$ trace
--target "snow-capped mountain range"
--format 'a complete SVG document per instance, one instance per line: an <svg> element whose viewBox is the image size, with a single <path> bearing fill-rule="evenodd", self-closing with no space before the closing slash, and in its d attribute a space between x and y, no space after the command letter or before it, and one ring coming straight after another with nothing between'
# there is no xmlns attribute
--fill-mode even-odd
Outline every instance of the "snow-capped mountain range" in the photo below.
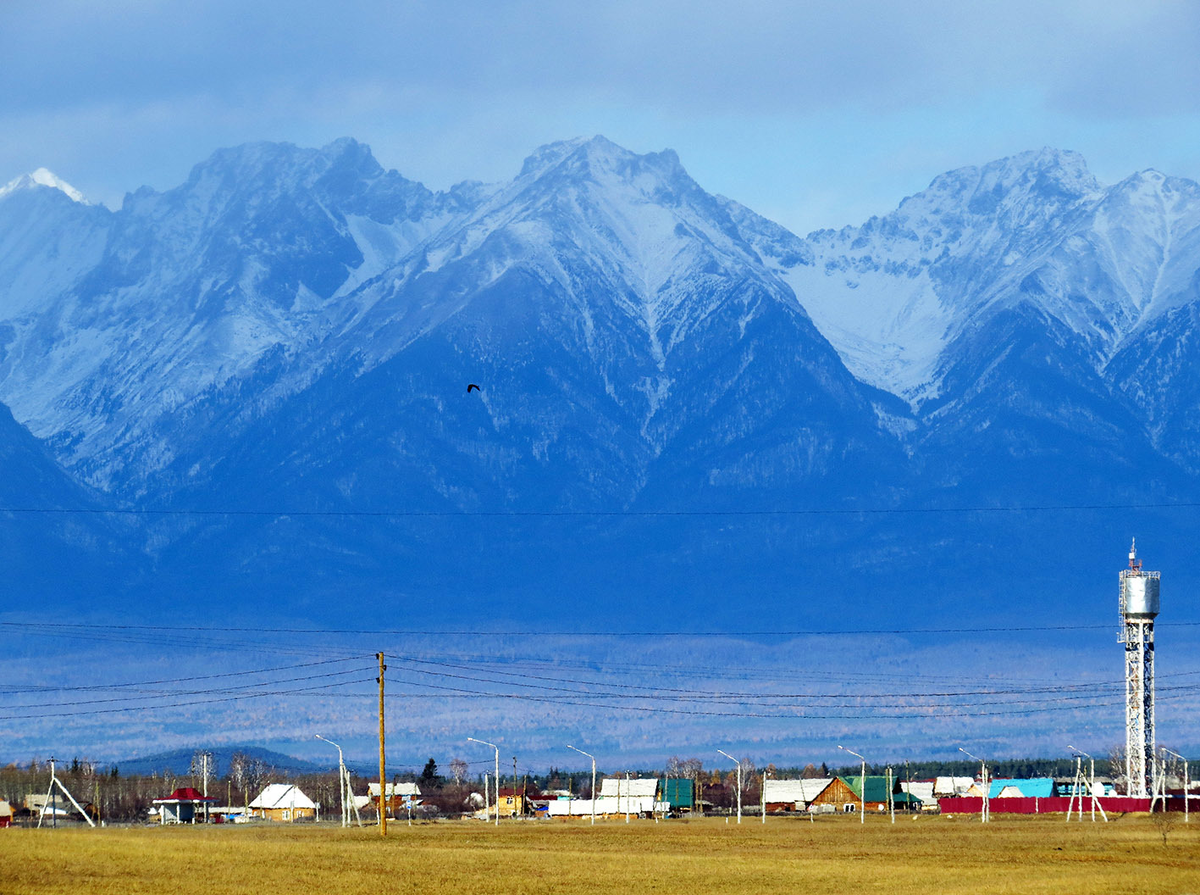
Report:
<svg viewBox="0 0 1200 895"><path fill-rule="evenodd" d="M147 568L217 566L245 575L276 561L284 590L327 562L370 579L397 549L381 531L331 519L365 513L615 513L574 518L572 533L623 565L682 563L690 549L706 553L762 549L778 559L780 581L804 565L792 541L769 521L800 526L799 513L885 512L972 507L1193 499L1200 487L1196 365L1200 291L1200 185L1147 170L1110 187L1097 183L1078 154L1046 149L944 174L889 213L858 226L797 236L734 201L704 192L670 151L639 156L598 136L541 147L508 184L465 183L438 193L381 168L365 146L347 138L318 150L264 142L216 152L174 190L132 192L117 212L91 203L44 168L0 188L0 400L41 445L21 455L31 471L24 504L90 500L92 506L165 511L131 530ZM824 515L808 528L838 543L851 564L880 565L917 554L911 516L851 532ZM754 532L714 528L647 535L645 513L736 513L761 512ZM435 571L462 531L422 532L402 555ZM546 532L525 530L513 540L511 561ZM967 534L948 523L935 536L944 545ZM41 493L52 477L79 494ZM991 544L991 521L967 540ZM172 517L195 510L248 516ZM121 539L108 530L87 534L96 543ZM77 549L79 531L55 535Z"/></svg>

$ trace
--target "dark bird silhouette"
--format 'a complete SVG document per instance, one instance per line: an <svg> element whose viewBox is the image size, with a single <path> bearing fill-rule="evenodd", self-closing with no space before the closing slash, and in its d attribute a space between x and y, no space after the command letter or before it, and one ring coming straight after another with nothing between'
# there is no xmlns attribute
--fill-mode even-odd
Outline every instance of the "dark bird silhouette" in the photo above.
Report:
<svg viewBox="0 0 1200 895"><path fill-rule="evenodd" d="M467 389L468 394L473 390L480 391L480 387L477 384L469 383Z"/></svg>

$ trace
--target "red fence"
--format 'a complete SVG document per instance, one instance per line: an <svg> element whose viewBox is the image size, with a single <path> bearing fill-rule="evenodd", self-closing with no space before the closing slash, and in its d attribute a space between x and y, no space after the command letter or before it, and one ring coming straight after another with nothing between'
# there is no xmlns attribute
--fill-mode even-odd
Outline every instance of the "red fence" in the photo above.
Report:
<svg viewBox="0 0 1200 895"><path fill-rule="evenodd" d="M1021 814L1066 813L1072 802L1071 797L1006 797L989 800L989 811L996 814L1005 813ZM1116 796L1109 796L1097 800L1106 813L1138 812L1149 812L1150 799ZM956 797L939 799L938 803L942 814L980 814L982 807L982 797ZM1167 799L1168 810L1183 810L1182 799ZM1082 809L1088 813L1091 809L1091 800L1085 796Z"/></svg>

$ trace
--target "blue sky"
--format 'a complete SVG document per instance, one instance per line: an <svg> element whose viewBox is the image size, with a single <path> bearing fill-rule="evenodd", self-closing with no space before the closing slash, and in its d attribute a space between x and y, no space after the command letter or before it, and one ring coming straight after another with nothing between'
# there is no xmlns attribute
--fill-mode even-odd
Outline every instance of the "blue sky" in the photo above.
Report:
<svg viewBox="0 0 1200 895"><path fill-rule="evenodd" d="M1148 167L1200 180L1200 5L1186 0L1008 2L741 2L613 0L602 3L438 0L434 2L226 0L2 0L0 9L0 182L43 165L110 207L142 183L164 190L184 180L190 167L218 147L266 138L319 146L345 134L367 142L384 165L438 189L463 179L507 180L533 148L552 140L601 133L637 152L673 148L703 187L737 199L799 232L851 223L890 209L945 170L1047 145L1080 151L1106 183Z"/></svg>

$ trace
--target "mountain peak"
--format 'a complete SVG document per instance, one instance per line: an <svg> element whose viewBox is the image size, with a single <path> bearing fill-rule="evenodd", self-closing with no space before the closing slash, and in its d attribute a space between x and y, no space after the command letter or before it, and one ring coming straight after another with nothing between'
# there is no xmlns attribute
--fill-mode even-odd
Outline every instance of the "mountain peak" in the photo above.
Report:
<svg viewBox="0 0 1200 895"><path fill-rule="evenodd" d="M1002 206L1034 200L1040 205L1058 207L1098 193L1102 187L1089 170L1083 157L1077 152L1046 147L1039 150L1027 151L993 161L981 167L967 167L953 170L934 179L923 195L954 196L966 201L968 212L977 215L992 215Z"/></svg>
<svg viewBox="0 0 1200 895"><path fill-rule="evenodd" d="M570 162L573 167L594 171L601 170L616 170L626 172L637 163L656 169L669 178L682 174L686 174L675 151L668 149L655 153L639 154L623 147L600 135L589 138L579 138L547 144L539 148L525 160L518 179L539 177L556 167Z"/></svg>
<svg viewBox="0 0 1200 895"><path fill-rule="evenodd" d="M72 201L86 205L91 205L81 192L46 168L40 167L31 173L23 175L10 181L4 186L0 188L0 198L20 190L41 187L56 189L68 196Z"/></svg>
<svg viewBox="0 0 1200 895"><path fill-rule="evenodd" d="M525 159L519 177L537 176L571 156L577 154L586 156L593 153L611 156L615 153L632 154L600 135L591 138L579 137L567 140L553 142L540 147Z"/></svg>

